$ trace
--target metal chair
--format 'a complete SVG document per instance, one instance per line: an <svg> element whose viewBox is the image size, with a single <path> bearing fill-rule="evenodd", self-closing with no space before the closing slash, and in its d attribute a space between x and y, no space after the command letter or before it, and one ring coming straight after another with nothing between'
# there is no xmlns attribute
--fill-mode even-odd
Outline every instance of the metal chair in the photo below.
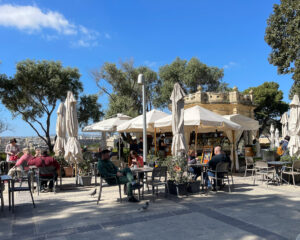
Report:
<svg viewBox="0 0 300 240"><path fill-rule="evenodd" d="M153 202L155 199L154 197L155 193L155 186L156 188L156 195L158 195L158 186L165 185L165 194L169 193L167 179L167 167L163 167L158 167L153 169L151 180L147 180L147 185L153 186L152 187Z"/></svg>
<svg viewBox="0 0 300 240"><path fill-rule="evenodd" d="M274 179L276 173L274 167L269 167L267 162L261 161L256 161L254 165L254 174L253 185L255 185L256 176L261 175L262 177L262 182L266 176L267 178L267 186L270 179L269 178L268 180L268 175L272 175L272 177L271 179Z"/></svg>
<svg viewBox="0 0 300 240"><path fill-rule="evenodd" d="M221 181L223 184L225 179L226 181L227 179L228 183L229 192L231 192L230 181L229 174L231 175L232 187L233 185L233 177L231 173L230 171L229 173L229 162L219 162L216 167L216 170L208 170L213 173L214 173L214 177L211 177L212 180L213 178L216 184L216 191L218 187L218 180L222 180Z"/></svg>
<svg viewBox="0 0 300 240"><path fill-rule="evenodd" d="M120 203L121 201L122 203L121 189L121 185L118 180L117 176L110 177L108 178L104 178L104 177L100 175L100 184L98 197L97 204L98 205L100 200L101 200L102 191L103 185L103 180L106 181L108 186L118 186L119 188ZM112 182L110 183L107 182L110 180L112 180Z"/></svg>
<svg viewBox="0 0 300 240"><path fill-rule="evenodd" d="M0 191L1 205L1 209L2 213L4 209L4 199L3 195L4 187L4 181L3 183L0 179Z"/></svg>
<svg viewBox="0 0 300 240"><path fill-rule="evenodd" d="M245 157L245 164L246 162L245 168L245 172L244 177L246 177L248 171L252 172L252 177L254 173L255 168L254 170L254 164L253 157Z"/></svg>
<svg viewBox="0 0 300 240"><path fill-rule="evenodd" d="M293 182L294 187L295 185L295 176L300 175L300 160L297 160L293 162L292 167L284 167L286 168L281 171L281 180L283 176L284 175L288 175L289 179L288 178L288 182L290 182L290 176L292 176Z"/></svg>
<svg viewBox="0 0 300 240"><path fill-rule="evenodd" d="M29 191L30 193L34 209L36 206L33 197L33 195L31 189L31 177L32 173L30 170L27 177L28 187L15 187L14 185L15 183L13 179L11 188L9 188L9 209L13 208L12 209L12 212L14 212L14 192L18 191L19 192Z"/></svg>
<svg viewBox="0 0 300 240"><path fill-rule="evenodd" d="M43 165L43 166L38 168L38 171L36 175L38 186L37 185L38 191L38 196L41 189L41 183L43 182L47 182L53 181L53 192L56 193L56 184L58 173L57 175L56 168L53 166L47 166ZM41 176L42 175L49 175L49 177Z"/></svg>

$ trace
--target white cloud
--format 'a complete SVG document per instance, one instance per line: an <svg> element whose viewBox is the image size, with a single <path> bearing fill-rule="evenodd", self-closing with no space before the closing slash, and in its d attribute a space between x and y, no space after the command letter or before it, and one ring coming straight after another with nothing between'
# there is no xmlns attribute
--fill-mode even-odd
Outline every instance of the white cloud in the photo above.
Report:
<svg viewBox="0 0 300 240"><path fill-rule="evenodd" d="M229 63L224 65L223 67L224 69L228 69L233 67L237 65L237 63L236 63L232 61L230 62Z"/></svg>
<svg viewBox="0 0 300 240"><path fill-rule="evenodd" d="M72 35L77 34L76 26L72 24L61 14L57 12L50 11L44 12L37 7L33 6L20 6L8 4L0 6L0 25L7 27L15 27L21 30L27 31L31 33L31 32L38 31L44 28L52 29L62 34L67 35Z"/></svg>
<svg viewBox="0 0 300 240"><path fill-rule="evenodd" d="M151 61L147 60L143 62L145 63L144 64L149 67L152 68L156 67L158 63L154 61Z"/></svg>
<svg viewBox="0 0 300 240"><path fill-rule="evenodd" d="M55 33L48 33L48 32L41 34L42 38L48 41L56 40L63 36L62 35L70 37L71 46L76 47L93 47L98 46L98 39L100 35L97 31L89 29L81 25L77 25L72 23L65 18L61 13L53 11L43 11L39 8L35 6L22 6L7 4L3 5L0 5L0 26L16 28L30 34L43 31L45 29L49 29L54 31ZM105 38L110 39L111 37L107 32L104 35Z"/></svg>

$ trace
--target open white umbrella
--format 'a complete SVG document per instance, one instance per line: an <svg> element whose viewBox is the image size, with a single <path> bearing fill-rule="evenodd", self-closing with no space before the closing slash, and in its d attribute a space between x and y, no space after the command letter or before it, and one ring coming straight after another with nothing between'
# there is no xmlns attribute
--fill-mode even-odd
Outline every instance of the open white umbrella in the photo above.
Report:
<svg viewBox="0 0 300 240"><path fill-rule="evenodd" d="M173 134L172 145L172 154L175 156L179 155L183 153L186 153L187 148L184 133L184 99L185 95L184 91L178 83L175 83L174 86L170 99L172 102L172 130Z"/></svg>
<svg viewBox="0 0 300 240"><path fill-rule="evenodd" d="M273 149L275 145L275 135L274 132L275 134L275 129L273 124L271 124L270 129L270 148Z"/></svg>
<svg viewBox="0 0 300 240"><path fill-rule="evenodd" d="M66 104L66 127L68 135L68 138L67 143L65 149L65 157L67 161L77 164L82 161L83 158L80 144L77 138L78 138L78 122L76 106L76 100L72 92L68 91L67 95Z"/></svg>
<svg viewBox="0 0 300 240"><path fill-rule="evenodd" d="M289 123L288 121L289 126L290 140L288 145L290 156L299 156L300 154L300 135L299 137L300 131L300 104L298 95L294 95L292 102L290 104L290 114Z"/></svg>
<svg viewBox="0 0 300 240"><path fill-rule="evenodd" d="M143 130L143 115L141 115L128 121L118 126L117 129L118 132L142 132ZM153 126L155 121L156 121L167 116L171 116L170 117L172 116L164 112L154 109L146 113L147 127L147 132L154 132L154 128Z"/></svg>
<svg viewBox="0 0 300 240"><path fill-rule="evenodd" d="M57 111L56 131L57 138L56 139L54 147L54 151L56 156L63 155L64 153L66 142L66 124L65 117L66 111L65 104L61 102Z"/></svg>
<svg viewBox="0 0 300 240"><path fill-rule="evenodd" d="M115 132L118 126L132 119L132 118L126 115L118 113L116 116L116 117L106 119L102 121L92 124L88 126L84 127L83 131L86 132Z"/></svg>
<svg viewBox="0 0 300 240"><path fill-rule="evenodd" d="M282 125L282 136L283 138L288 135L289 135L288 130L288 123L289 119L288 112L286 112L282 115L281 120L282 121L280 121Z"/></svg>
<svg viewBox="0 0 300 240"><path fill-rule="evenodd" d="M279 131L276 127L275 134L275 143L274 144L276 148L279 147Z"/></svg>

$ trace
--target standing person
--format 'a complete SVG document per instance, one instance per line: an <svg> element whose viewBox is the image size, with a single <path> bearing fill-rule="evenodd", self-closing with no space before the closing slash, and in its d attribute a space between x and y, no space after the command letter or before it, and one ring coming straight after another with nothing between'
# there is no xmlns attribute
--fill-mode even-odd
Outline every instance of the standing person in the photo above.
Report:
<svg viewBox="0 0 300 240"><path fill-rule="evenodd" d="M159 147L159 151L160 153L163 157L167 154L165 152L166 146L165 141L165 137L166 136L162 135L159 141L159 145L158 143Z"/></svg>
<svg viewBox="0 0 300 240"><path fill-rule="evenodd" d="M138 146L138 152L136 152L140 155L143 155L143 137L140 137L140 140Z"/></svg>
<svg viewBox="0 0 300 240"><path fill-rule="evenodd" d="M110 151L108 150L103 150L102 152L101 159L98 163L98 168L99 172L101 175L109 185L113 185L117 183L117 182L121 184L126 184L127 188L127 194L129 198L128 201L131 202L139 202L133 195L132 188L138 185L134 180L134 176L129 168L122 169L124 170L119 170L110 160Z"/></svg>
<svg viewBox="0 0 300 240"><path fill-rule="evenodd" d="M6 160L8 163L8 169L10 169L10 165L13 163L16 163L18 156L20 152L19 145L18 147L17 142L15 138L12 138L9 143L6 147L5 152L7 155Z"/></svg>
<svg viewBox="0 0 300 240"><path fill-rule="evenodd" d="M34 165L40 169L39 173L41 178L45 179L49 179L49 192L53 191L53 185L54 187L53 179L54 177L57 181L57 172L60 168L60 166L58 162L52 157L48 155L48 150L44 150L41 157L35 157L28 161L28 166ZM45 181L41 181L41 187L44 193L46 190L48 180L43 180Z"/></svg>
<svg viewBox="0 0 300 240"><path fill-rule="evenodd" d="M28 161L32 159L33 157L30 153L28 148L24 148L23 150L23 154L19 160L17 160L17 161L14 167L13 167L9 170L8 175L12 177L15 176L16 172L24 171L28 171L29 169L28 165Z"/></svg>
<svg viewBox="0 0 300 240"><path fill-rule="evenodd" d="M138 152L138 147L137 140L135 139L131 142L130 147L130 151L133 151Z"/></svg>

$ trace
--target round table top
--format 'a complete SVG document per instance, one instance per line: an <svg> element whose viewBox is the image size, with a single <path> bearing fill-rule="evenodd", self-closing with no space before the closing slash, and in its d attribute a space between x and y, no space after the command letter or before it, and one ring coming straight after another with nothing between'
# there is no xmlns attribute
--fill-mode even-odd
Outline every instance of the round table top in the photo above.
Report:
<svg viewBox="0 0 300 240"><path fill-rule="evenodd" d="M142 168L131 168L131 171L134 172L152 172L153 170L153 168L151 167L146 166Z"/></svg>
<svg viewBox="0 0 300 240"><path fill-rule="evenodd" d="M202 167L208 167L209 166L208 163L195 163L193 164L188 164L188 166Z"/></svg>
<svg viewBox="0 0 300 240"><path fill-rule="evenodd" d="M276 161L272 161L268 162L268 165L283 165L291 163L292 162L288 162Z"/></svg>

